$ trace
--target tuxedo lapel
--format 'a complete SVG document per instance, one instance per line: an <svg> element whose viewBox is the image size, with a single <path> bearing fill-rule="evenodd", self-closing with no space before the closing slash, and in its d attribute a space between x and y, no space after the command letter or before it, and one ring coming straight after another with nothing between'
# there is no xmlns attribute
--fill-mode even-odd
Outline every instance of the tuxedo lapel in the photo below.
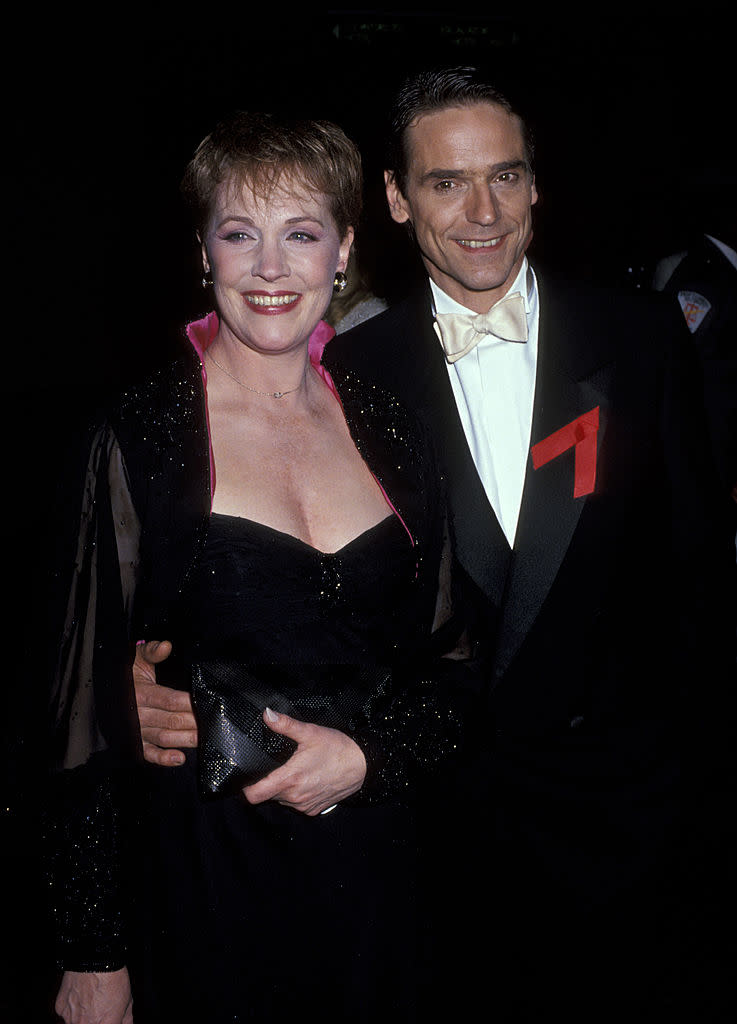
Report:
<svg viewBox="0 0 737 1024"><path fill-rule="evenodd" d="M574 497L574 484L580 468L576 462L576 452L573 446L535 468L529 454L522 502L504 602L496 659L496 676L501 676L519 649L536 618L552 586L578 525L583 510L596 493ZM572 357L573 341L570 315L553 315L553 310L542 303L538 364L531 436L531 448L588 414L599 420L595 441L595 456L597 460L607 423L610 370L596 364L597 341L578 334L580 345L578 357Z"/></svg>
<svg viewBox="0 0 737 1024"><path fill-rule="evenodd" d="M452 390L442 349L435 335L430 318L425 313L422 326L427 373L419 379L424 392L421 405L425 409L435 440L437 455L445 480L455 555L465 571L487 597L498 607L502 599L510 548L487 496L469 449Z"/></svg>

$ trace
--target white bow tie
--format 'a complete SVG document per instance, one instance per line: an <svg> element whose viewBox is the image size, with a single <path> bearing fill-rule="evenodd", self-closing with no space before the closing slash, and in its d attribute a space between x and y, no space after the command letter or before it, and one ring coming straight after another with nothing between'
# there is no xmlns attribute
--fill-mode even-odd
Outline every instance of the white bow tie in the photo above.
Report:
<svg viewBox="0 0 737 1024"><path fill-rule="evenodd" d="M528 339L528 331L525 301L518 291L501 298L486 314L436 314L435 327L449 363L453 363L472 350L485 334L491 334L495 337L505 341L526 343Z"/></svg>

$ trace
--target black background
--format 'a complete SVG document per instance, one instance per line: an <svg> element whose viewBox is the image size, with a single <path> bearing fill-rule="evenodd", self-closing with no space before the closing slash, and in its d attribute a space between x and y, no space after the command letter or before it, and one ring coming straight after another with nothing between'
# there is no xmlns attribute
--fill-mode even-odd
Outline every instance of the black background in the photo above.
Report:
<svg viewBox="0 0 737 1024"><path fill-rule="evenodd" d="M195 246L177 194L181 173L196 144L223 113L235 108L281 110L337 120L360 145L366 164L366 212L358 243L376 290L392 299L401 293L414 270L402 233L388 218L381 186L383 119L390 97L405 74L423 66L470 63L483 67L526 111L537 135L539 202L531 257L574 272L636 286L646 279L654 259L677 249L690 228L734 234L734 56L729 49L732 24L704 4L678 14L663 10L623 16L619 5L597 4L587 16L381 11L288 13L278 4L267 14L203 3L185 13L149 13L118 5L64 14L16 13L4 39L5 240L5 379L10 525L11 655L6 665L7 799L3 792L3 869L14 940L0 1015L9 1022L47 1020L54 979L48 955L48 932L38 905L37 844L32 812L42 785L39 710L46 679L40 649L48 583L46 553L54 541L54 475L86 414L139 365L153 358L188 318L206 309Z"/></svg>
<svg viewBox="0 0 737 1024"><path fill-rule="evenodd" d="M702 22L691 12L623 16L605 3L585 18L562 14L487 16L423 12L317 12L307 16L276 11L270 20L245 8L202 10L202 3L186 15L145 17L119 5L77 24L64 18L6 42L24 54L19 74L12 79L8 111L16 138L7 151L12 183L6 198L15 240L8 278L8 301L20 310L21 339L13 378L20 387L97 385L125 369L136 346L156 346L158 327L173 328L202 307L198 268L187 222L179 203L178 182L194 147L222 113L234 108L283 109L337 120L360 145L366 164L366 217L358 240L377 290L392 297L410 271L401 231L389 222L381 187L383 117L396 86L409 70L434 64L477 63L517 99L533 124L538 141L536 233L532 256L609 279L668 251L714 199L716 178L734 186L734 165L729 163L734 120L730 26L700 5Z"/></svg>

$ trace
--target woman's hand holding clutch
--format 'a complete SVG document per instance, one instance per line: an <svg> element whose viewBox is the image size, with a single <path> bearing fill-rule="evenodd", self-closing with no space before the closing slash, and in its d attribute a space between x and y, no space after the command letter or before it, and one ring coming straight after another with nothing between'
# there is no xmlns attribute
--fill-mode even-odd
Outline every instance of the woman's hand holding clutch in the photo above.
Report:
<svg viewBox="0 0 737 1024"><path fill-rule="evenodd" d="M300 721L283 714L277 714L267 708L262 718L272 731L289 737L299 745L287 762L256 783L242 789L246 798L252 805L273 800L309 816L315 816L361 789L366 773L366 761L360 747L346 734L337 730Z"/></svg>

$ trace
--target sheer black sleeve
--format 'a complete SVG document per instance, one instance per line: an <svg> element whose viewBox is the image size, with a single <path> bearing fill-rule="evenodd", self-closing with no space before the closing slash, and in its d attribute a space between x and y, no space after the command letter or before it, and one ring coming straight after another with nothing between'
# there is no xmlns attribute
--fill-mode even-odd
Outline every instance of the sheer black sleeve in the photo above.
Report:
<svg viewBox="0 0 737 1024"><path fill-rule="evenodd" d="M56 568L57 588L68 596L61 610L50 704L52 764L44 813L44 852L51 909L56 930L59 965L66 969L90 971L114 970L126 960L122 909L124 904L122 857L125 808L139 737L131 673L132 654L128 628L138 569L139 521L133 506L121 451L111 427L104 423L90 435L86 464L82 467L77 534Z"/></svg>

